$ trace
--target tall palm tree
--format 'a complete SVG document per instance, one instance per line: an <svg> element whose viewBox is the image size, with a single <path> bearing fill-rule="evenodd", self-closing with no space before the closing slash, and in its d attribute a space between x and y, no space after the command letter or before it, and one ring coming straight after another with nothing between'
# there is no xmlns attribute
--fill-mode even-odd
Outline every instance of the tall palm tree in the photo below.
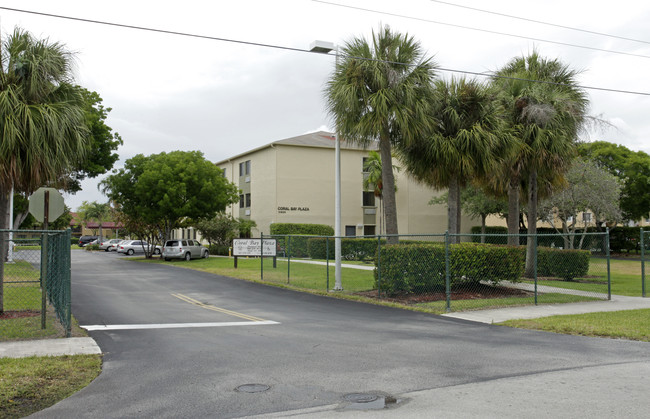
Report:
<svg viewBox="0 0 650 419"><path fill-rule="evenodd" d="M379 206L380 210L379 217L380 221L379 234L383 233L383 227L385 223L384 215L382 171L383 173L381 158L378 152L374 151L370 151L368 157L363 166L364 177L363 182L363 187L365 191L371 190L376 198L379 199L380 204ZM395 171L399 171L399 167L394 165L392 169ZM397 186L395 186L395 191L397 191Z"/></svg>
<svg viewBox="0 0 650 419"><path fill-rule="evenodd" d="M99 225L99 237L103 239L103 235L102 226L103 222L110 218L112 212L112 208L110 207L109 203L99 203L95 201L91 202L84 201L80 207L81 217L84 221L96 221Z"/></svg>
<svg viewBox="0 0 650 419"><path fill-rule="evenodd" d="M427 117L430 104L430 87L435 74L435 63L429 58L425 58L419 43L409 36L391 31L387 25L375 32L370 40L360 37L355 38L345 44L341 51L341 56L325 91L329 113L333 117L337 130L345 140L367 146L378 140L381 159L385 168L392 168L392 146L399 144L409 144L427 130L429 121ZM392 170L382 170L382 178L387 234L394 235L387 240L391 243L396 243L398 234L394 176Z"/></svg>
<svg viewBox="0 0 650 419"><path fill-rule="evenodd" d="M516 234L514 218L519 216L519 211L514 212L515 200L519 200L521 184L526 188L528 201L528 234L536 234L538 197L540 193L548 192L563 181L563 176L576 152L577 135L584 125L588 106L587 93L575 82L578 72L556 59L552 60L543 58L535 51L528 56L515 58L498 71L493 82L500 92L500 99L511 133L521 141L519 152L506 166L517 170L510 170L508 227L510 234ZM533 240L528 240L526 267L526 276L533 276L534 245Z"/></svg>
<svg viewBox="0 0 650 419"><path fill-rule="evenodd" d="M9 194L12 189L29 194L39 187L55 180L74 163L80 160L86 149L86 132L82 98L77 87L72 84L72 56L61 43L35 39L30 33L16 28L1 45L0 84L0 226L6 228ZM2 264L0 264L0 313L2 309ZM5 255L7 242L3 240L0 254Z"/></svg>
<svg viewBox="0 0 650 419"><path fill-rule="evenodd" d="M408 145L399 147L399 154L408 171L418 179L437 189L448 189L448 232L455 235L460 234L460 191L472 180L480 180L498 163L504 148L503 143L497 133L500 122L494 100L488 89L482 84L474 80L458 79L436 81L434 87L434 102L432 114L428 117L436 122L430 134L415 141ZM459 236L452 236L454 242L458 242Z"/></svg>

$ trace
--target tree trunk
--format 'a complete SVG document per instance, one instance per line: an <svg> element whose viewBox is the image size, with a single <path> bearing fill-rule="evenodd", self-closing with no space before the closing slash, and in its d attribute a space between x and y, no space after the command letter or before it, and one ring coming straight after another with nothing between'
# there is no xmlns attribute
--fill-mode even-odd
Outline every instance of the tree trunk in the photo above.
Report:
<svg viewBox="0 0 650 419"><path fill-rule="evenodd" d="M529 278L533 278L535 274L535 265L534 261L536 250L536 237L537 203L538 192L537 179L537 171L532 168L529 178L529 183L528 187L529 191L528 196L528 230L526 260L525 277Z"/></svg>
<svg viewBox="0 0 650 419"><path fill-rule="evenodd" d="M518 246L519 244L519 202L519 183L518 178L512 178L508 185L508 215L507 219L508 235L508 245Z"/></svg>
<svg viewBox="0 0 650 419"><path fill-rule="evenodd" d="M399 243L397 218L397 214L395 192L395 184L393 170L391 150L391 145L387 135L380 136L380 152L382 164L382 178L383 188L384 212L386 220L386 224L387 242L389 244L395 244Z"/></svg>
<svg viewBox="0 0 650 419"><path fill-rule="evenodd" d="M449 183L448 202L448 231L451 236L450 243L458 243L459 241L458 233L459 235L458 226L459 225L458 218L458 213L460 197L460 189L457 175L453 175Z"/></svg>

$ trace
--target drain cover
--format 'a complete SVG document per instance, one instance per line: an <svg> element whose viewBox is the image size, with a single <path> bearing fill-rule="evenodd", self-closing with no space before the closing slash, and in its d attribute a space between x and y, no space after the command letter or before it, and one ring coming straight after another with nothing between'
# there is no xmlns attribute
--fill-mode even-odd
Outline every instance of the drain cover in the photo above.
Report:
<svg viewBox="0 0 650 419"><path fill-rule="evenodd" d="M379 397L378 396L373 394L359 393L351 393L343 396L343 399L349 402L358 403L368 403L376 401Z"/></svg>
<svg viewBox="0 0 650 419"><path fill-rule="evenodd" d="M264 392L270 389L270 386L262 384L247 384L239 386L235 389L235 390L239 392L250 393L255 393Z"/></svg>

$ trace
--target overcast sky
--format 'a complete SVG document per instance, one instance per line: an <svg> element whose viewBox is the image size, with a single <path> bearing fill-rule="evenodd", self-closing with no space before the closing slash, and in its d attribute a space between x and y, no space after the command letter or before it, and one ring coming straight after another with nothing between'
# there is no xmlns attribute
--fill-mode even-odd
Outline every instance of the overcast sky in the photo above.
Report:
<svg viewBox="0 0 650 419"><path fill-rule="evenodd" d="M447 2L630 39L626 40L505 17L429 0L380 1L376 0L333 0L327 3L308 0L165 1L3 0L0 6L86 19L306 50L315 39L341 44L355 36L367 36L382 23L413 36L442 69L482 73L496 70L513 58L537 49L543 56L559 59L582 72L578 81L585 86L650 93L650 2L638 0L602 1L569 1L451 0ZM121 135L125 143L119 150L118 168L131 156L177 150L201 150L210 161L218 161L271 142L332 126L324 106L323 87L334 66L334 56L323 55L88 23L0 9L0 20L3 36L18 25L37 36L64 43L77 56L76 83L101 94L105 106L113 108L106 123ZM585 141L605 140L650 153L650 96L590 90L591 112L614 125L585 135ZM74 211L83 200L106 202L106 198L97 191L97 179L84 182L84 191L64 197ZM440 70L440 77L449 78L455 73ZM484 30L480 31L451 26L457 25ZM516 37L486 31L508 33Z"/></svg>

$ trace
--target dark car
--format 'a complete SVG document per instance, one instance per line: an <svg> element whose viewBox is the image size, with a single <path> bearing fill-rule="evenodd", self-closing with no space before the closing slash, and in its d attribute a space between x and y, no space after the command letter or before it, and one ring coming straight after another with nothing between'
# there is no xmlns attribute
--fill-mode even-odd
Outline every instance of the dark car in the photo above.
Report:
<svg viewBox="0 0 650 419"><path fill-rule="evenodd" d="M78 244L81 247L83 247L96 240L100 237L97 236L81 236Z"/></svg>

